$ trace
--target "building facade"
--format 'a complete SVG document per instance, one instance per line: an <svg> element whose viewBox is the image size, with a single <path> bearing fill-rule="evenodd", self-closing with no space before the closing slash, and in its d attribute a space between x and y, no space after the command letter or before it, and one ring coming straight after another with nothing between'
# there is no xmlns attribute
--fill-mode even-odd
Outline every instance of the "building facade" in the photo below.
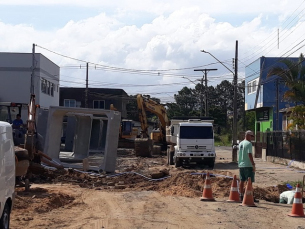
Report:
<svg viewBox="0 0 305 229"><path fill-rule="evenodd" d="M245 69L245 111L255 111L256 116L255 127L255 132L262 132L269 131L282 130L282 114L280 111L281 109L293 106L294 105L283 100L283 94L289 89L285 86L285 82L282 81L280 77L276 76L267 76L271 69L275 67L287 67L281 62L282 58L272 57L261 57L249 65ZM289 58L293 61L298 61L298 58Z"/></svg>
<svg viewBox="0 0 305 229"><path fill-rule="evenodd" d="M31 87L32 63L33 57L32 53L12 53L0 52L0 102L30 103ZM43 108L49 108L49 106L59 106L59 91L60 69L59 67L43 55L35 52L34 56L35 60L33 84L34 88L34 92L36 99L36 104L39 104Z"/></svg>
<svg viewBox="0 0 305 229"><path fill-rule="evenodd" d="M77 107L99 109L110 109L110 105L113 104L114 108L121 112L121 117L126 119L127 115L126 105L130 99L127 93L122 89L97 88L88 88L88 92L86 94L86 88L76 88L60 87L60 103L59 101L60 106L71 107Z"/></svg>

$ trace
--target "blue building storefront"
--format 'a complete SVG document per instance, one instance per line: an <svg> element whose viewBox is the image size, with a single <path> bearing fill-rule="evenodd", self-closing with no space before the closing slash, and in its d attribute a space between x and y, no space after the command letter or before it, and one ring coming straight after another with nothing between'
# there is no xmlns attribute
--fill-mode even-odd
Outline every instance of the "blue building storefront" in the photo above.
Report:
<svg viewBox="0 0 305 229"><path fill-rule="evenodd" d="M245 111L255 111L256 118L255 121L255 132L262 132L271 131L282 130L282 114L278 111L280 110L294 105L283 100L283 95L288 88L285 85L281 78L277 76L267 76L271 69L275 67L287 67L281 62L282 58L274 57L260 57L260 58L248 65L245 70L245 84L246 88L245 93ZM290 58L291 60L296 61L299 59L297 58Z"/></svg>

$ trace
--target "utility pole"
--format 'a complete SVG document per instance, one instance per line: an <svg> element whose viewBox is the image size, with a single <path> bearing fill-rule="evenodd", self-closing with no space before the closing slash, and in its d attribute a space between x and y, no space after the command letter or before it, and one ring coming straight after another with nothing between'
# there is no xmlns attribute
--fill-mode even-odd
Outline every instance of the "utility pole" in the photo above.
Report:
<svg viewBox="0 0 305 229"><path fill-rule="evenodd" d="M34 94L34 87L35 71L35 64L36 66L35 61L35 44L33 44L32 49L32 69L31 78L30 93L33 94Z"/></svg>
<svg viewBox="0 0 305 229"><path fill-rule="evenodd" d="M205 117L208 117L208 101L207 97L208 99L207 88L207 73L210 71L215 71L218 69L194 69L194 71L200 71L204 72L205 82ZM201 99L201 104L200 117L202 114L202 97L203 81L203 77L201 80L202 89L201 90L201 96L200 101Z"/></svg>
<svg viewBox="0 0 305 229"><path fill-rule="evenodd" d="M201 83L200 98L200 117L202 117L202 113L203 103L203 96L202 92L203 88L203 78L201 78ZM206 108L205 106L205 110L206 112ZM206 105L206 100L205 103ZM207 117L206 114L205 116Z"/></svg>
<svg viewBox="0 0 305 229"><path fill-rule="evenodd" d="M233 127L232 134L233 146L236 146L237 144L237 84L238 66L238 42L236 39L235 57L235 66L234 70L235 70L233 83L234 85L234 93L233 110ZM237 147L232 147L232 160L233 162L237 162Z"/></svg>
<svg viewBox="0 0 305 229"><path fill-rule="evenodd" d="M235 69L234 67L235 72L234 72L230 69L223 63L217 58L214 55L207 51L203 50L200 51L206 53L207 53L210 55L226 68L228 70L233 74L234 78L233 82L234 86L234 90L233 107L233 122L232 133L233 137L232 138L233 142L232 147L232 161L235 162L237 161L237 146L236 148L237 142L237 83L238 63L238 41L236 40L235 59Z"/></svg>
<svg viewBox="0 0 305 229"><path fill-rule="evenodd" d="M87 62L86 64L86 82L85 97L85 108L88 108L88 69L89 67Z"/></svg>
<svg viewBox="0 0 305 229"><path fill-rule="evenodd" d="M279 79L276 79L276 129L278 132L279 128Z"/></svg>
<svg viewBox="0 0 305 229"><path fill-rule="evenodd" d="M208 89L207 84L207 70L205 70L205 117L208 117L209 116L208 107L207 96L208 98L207 89Z"/></svg>

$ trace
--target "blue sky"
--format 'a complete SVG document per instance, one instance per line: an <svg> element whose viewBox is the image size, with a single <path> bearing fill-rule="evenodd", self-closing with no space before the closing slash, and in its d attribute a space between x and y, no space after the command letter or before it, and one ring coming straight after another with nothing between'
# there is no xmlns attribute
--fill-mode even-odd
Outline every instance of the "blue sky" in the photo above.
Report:
<svg viewBox="0 0 305 229"><path fill-rule="evenodd" d="M164 101L172 101L172 96L184 86L193 87L195 86L183 76L195 81L201 78L202 74L193 71L195 67L208 67L215 68L219 70L209 73L209 85L215 85L224 79L232 81L232 74L210 56L199 51L204 49L210 52L232 69L232 61L235 49L235 41L239 40L239 80L243 79L245 66L261 56L281 56L286 53L296 56L303 51L304 19L305 4L303 0L288 1L260 0L250 2L238 0L225 1L217 0L208 0L204 1L194 0L185 1L179 0L148 0L144 1L132 0L126 1L118 0L114 2L95 0L80 1L66 0L13 0L0 2L0 35L1 39L0 48L1 52L31 52L32 44L38 44L36 51L42 53L61 67L61 86L84 87L84 69L76 68L84 63L58 55L59 54L90 62L89 81L89 87L106 87L121 88L130 94L143 93L159 97ZM278 28L280 32L280 49L277 48L277 32ZM122 72L121 68L128 69Z"/></svg>

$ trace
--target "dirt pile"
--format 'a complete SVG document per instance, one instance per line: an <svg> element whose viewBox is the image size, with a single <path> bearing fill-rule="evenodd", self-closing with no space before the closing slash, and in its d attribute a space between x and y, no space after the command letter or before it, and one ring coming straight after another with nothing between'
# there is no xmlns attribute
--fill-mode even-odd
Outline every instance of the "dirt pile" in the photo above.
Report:
<svg viewBox="0 0 305 229"><path fill-rule="evenodd" d="M171 195L189 197L200 197L202 194L204 183L205 175L202 175L206 172L196 173L189 171L177 171L168 177L160 180L152 180L151 177L141 175L133 172L129 172L113 175L105 175L93 176L89 174L77 172L77 171L71 169L65 172L47 171L48 175L44 174L47 180L53 183L67 183L80 186L80 187L107 191L157 191L165 195ZM216 198L225 198L229 196L232 179L230 178L233 174L223 171L214 171L211 175L211 180L213 195ZM261 188L254 187L254 194L255 198L273 202L278 202L279 198L279 194L288 189L284 186L278 186L274 187ZM41 177L37 180L42 181Z"/></svg>
<svg viewBox="0 0 305 229"><path fill-rule="evenodd" d="M43 213L48 212L61 207L66 206L70 204L74 201L74 197L61 193L48 192L48 190L47 189L39 188L35 188L29 189L31 190L27 192L23 191L23 188L16 188L16 196L14 204L14 212L19 211L24 212L25 209L31 211L29 210L39 213Z"/></svg>
<svg viewBox="0 0 305 229"><path fill-rule="evenodd" d="M279 203L279 195L284 191L290 190L284 185L279 185L277 186L272 186L264 188L256 187L254 187L253 194L254 194L254 198L259 199L265 200L270 202Z"/></svg>

